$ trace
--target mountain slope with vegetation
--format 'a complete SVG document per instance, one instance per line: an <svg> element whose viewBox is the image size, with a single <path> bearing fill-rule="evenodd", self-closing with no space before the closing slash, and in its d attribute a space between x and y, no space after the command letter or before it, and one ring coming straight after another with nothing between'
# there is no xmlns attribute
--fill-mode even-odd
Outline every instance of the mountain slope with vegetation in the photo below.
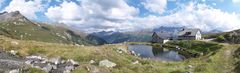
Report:
<svg viewBox="0 0 240 73"><path fill-rule="evenodd" d="M126 33L120 32L116 32L112 31L106 32L108 31L104 31L100 32L96 32L89 35L97 36L103 39L107 42L112 44L115 43L131 42L147 42L151 41L152 32L146 32L148 33L144 32L124 32Z"/></svg>
<svg viewBox="0 0 240 73"><path fill-rule="evenodd" d="M100 43L106 43L103 41L101 41L97 43L95 42L101 40L100 38L93 38L89 39L86 37L80 36L85 34L78 34L73 31L63 27L57 26L41 23L33 22L29 20L22 15L17 11L15 12L11 12L9 13L5 12L0 14L0 35L2 35L16 39L25 40L32 40L46 42L56 43L75 44L83 44L87 45L92 44L96 45ZM91 41L94 40L94 42Z"/></svg>
<svg viewBox="0 0 240 73"><path fill-rule="evenodd" d="M59 56L63 58L64 59L72 59L80 63L80 67L76 67L78 68L72 72L75 73L89 73L93 72L106 73L180 73L184 72L205 73L239 73L235 70L238 70L239 66L239 59L238 55L239 51L236 51L238 46L239 48L240 46L240 45L220 44L224 46L223 47L218 49L214 54L208 55L204 55L197 58L186 59L186 60L179 62L172 62L158 61L146 59L143 59L136 56L134 56L127 52L119 53L117 51L118 48L127 49L127 44L116 44L112 45L92 46L85 46L67 45L54 43L50 43L31 41L18 40L12 39L2 36L0 36L0 48L6 51L14 50L18 52L18 55L22 56L26 56L34 54L40 54L45 55L48 57L54 57ZM116 63L116 67L110 68L99 66L99 62L106 59L107 59L115 63ZM41 71L34 69L33 68L32 72L37 72L41 73ZM135 64L134 64L137 60L139 62ZM20 44L17 44L12 42L16 42ZM95 62L91 62L92 59ZM199 45L195 45L196 47Z"/></svg>

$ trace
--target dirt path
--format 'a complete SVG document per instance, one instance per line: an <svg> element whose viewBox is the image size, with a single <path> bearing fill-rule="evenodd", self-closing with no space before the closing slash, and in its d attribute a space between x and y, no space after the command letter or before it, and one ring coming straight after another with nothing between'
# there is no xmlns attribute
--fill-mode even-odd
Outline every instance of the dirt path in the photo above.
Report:
<svg viewBox="0 0 240 73"><path fill-rule="evenodd" d="M220 43L225 46L224 47L220 52L221 55L220 56L223 61L224 62L226 63L224 63L226 68L225 71L224 69L222 73L227 73L232 72L235 68L235 61L233 55L236 53L234 53L239 46L240 48L240 46L235 44L235 45L230 44L226 43Z"/></svg>

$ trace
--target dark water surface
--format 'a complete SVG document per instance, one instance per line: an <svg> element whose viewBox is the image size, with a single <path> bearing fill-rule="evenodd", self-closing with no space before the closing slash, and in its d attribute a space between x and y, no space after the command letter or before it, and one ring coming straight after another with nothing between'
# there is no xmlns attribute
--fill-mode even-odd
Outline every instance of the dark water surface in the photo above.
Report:
<svg viewBox="0 0 240 73"><path fill-rule="evenodd" d="M182 55L178 54L178 52L176 51L166 49L158 47L156 47L145 45L129 45L128 48L130 51L134 51L136 54L140 54L140 57L144 58L148 58L156 60L167 61L181 61L185 59L186 58Z"/></svg>

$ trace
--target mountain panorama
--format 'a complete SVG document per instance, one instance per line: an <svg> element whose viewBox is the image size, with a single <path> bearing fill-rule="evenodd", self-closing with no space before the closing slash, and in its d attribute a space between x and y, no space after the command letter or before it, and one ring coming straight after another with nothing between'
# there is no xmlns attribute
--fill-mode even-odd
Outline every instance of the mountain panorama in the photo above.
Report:
<svg viewBox="0 0 240 73"><path fill-rule="evenodd" d="M156 0L0 0L0 73L240 73L240 0Z"/></svg>

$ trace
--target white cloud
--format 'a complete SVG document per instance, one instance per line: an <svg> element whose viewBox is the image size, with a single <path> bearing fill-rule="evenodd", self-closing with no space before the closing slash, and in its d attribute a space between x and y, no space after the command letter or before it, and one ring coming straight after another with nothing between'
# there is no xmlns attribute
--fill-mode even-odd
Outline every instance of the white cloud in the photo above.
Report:
<svg viewBox="0 0 240 73"><path fill-rule="evenodd" d="M63 2L60 6L56 6L48 8L48 9L47 13L44 14L54 21L64 22L62 21L64 20L80 20L81 18L82 15L83 17L83 13L81 13L82 9L81 11L81 7L76 4L77 3L71 2Z"/></svg>
<svg viewBox="0 0 240 73"><path fill-rule="evenodd" d="M152 28L162 26L184 26L192 28L199 28L203 30L204 31L209 31L217 29L218 30L228 31L240 28L240 15L235 13L230 13L224 12L219 9L215 9L204 4L197 4L191 3L181 8L181 10L180 10L175 13L165 16L159 16L161 17L154 16L150 16L143 18L139 18L132 21L136 21L135 24L141 24L138 26L149 26L145 28Z"/></svg>
<svg viewBox="0 0 240 73"><path fill-rule="evenodd" d="M49 8L45 14L48 18L54 21L61 22L59 23L71 24L68 26L72 26L80 28L85 28L85 31L89 31L90 29L90 28L98 30L99 29L115 29L117 28L121 29L120 26L122 27L123 24L121 23L124 22L126 20L134 18L137 14L138 14L139 10L133 7L128 5L124 0L116 0L118 1L110 0L101 0L103 1L95 0L81 0L80 5L77 4L73 2L65 1L59 6L53 6Z"/></svg>
<svg viewBox="0 0 240 73"><path fill-rule="evenodd" d="M162 26L184 26L194 28L199 28L205 31L216 30L214 29L227 31L240 28L240 15L236 13L231 13L225 12L219 9L216 9L205 4L192 3L180 5L178 10L168 15L163 16L159 16L151 15L144 17L138 17L139 11L137 8L131 6L126 3L125 0L80 0L79 4L70 1L64 0L60 0L63 1L59 6L52 6L48 8L44 14L51 20L56 22L68 24L70 26L76 29L80 29L87 32L100 31L104 30L119 31L129 31L145 29L154 28ZM4 10L9 12L19 10L21 13L29 18L33 19L37 17L35 13L44 11L44 6L41 0L32 0L28 1L22 0L12 0L10 4ZM145 8L154 13L163 14L165 10L167 4L167 0L148 0L142 4L146 7Z"/></svg>
<svg viewBox="0 0 240 73"><path fill-rule="evenodd" d="M145 29L150 29L162 26L184 26L192 28L199 28L203 30L204 31L216 30L220 30L227 31L240 28L240 15L235 13L230 13L219 10L221 9L216 9L205 4L199 4L192 2L188 4L183 5L179 7L179 10L174 13L168 14L170 15L160 16L150 15L146 17L140 17L138 16L139 10L136 8L130 6L123 0L119 0L115 1L111 0L103 0L105 1L94 0L88 1L90 0L81 0L80 4L75 4L77 3L67 1L63 2L60 6L53 6L49 8L45 14L49 19L62 23L68 24L74 28L83 30L87 32L100 31L104 30L119 31L129 31ZM161 10L160 13L162 12Z"/></svg>
<svg viewBox="0 0 240 73"><path fill-rule="evenodd" d="M240 0L232 0L233 3L240 3Z"/></svg>
<svg viewBox="0 0 240 73"><path fill-rule="evenodd" d="M36 13L39 12L43 11L43 7L41 3L43 2L40 0L35 0L31 1L33 0L28 1L24 0L12 0L8 6L3 9L3 11L11 12L16 11L20 11L20 13L21 13L25 16L31 19L35 19L37 18Z"/></svg>
<svg viewBox="0 0 240 73"><path fill-rule="evenodd" d="M159 13L160 14L164 12L167 6L167 0L146 0L146 1L142 3L146 9L150 11L151 12L155 13Z"/></svg>

